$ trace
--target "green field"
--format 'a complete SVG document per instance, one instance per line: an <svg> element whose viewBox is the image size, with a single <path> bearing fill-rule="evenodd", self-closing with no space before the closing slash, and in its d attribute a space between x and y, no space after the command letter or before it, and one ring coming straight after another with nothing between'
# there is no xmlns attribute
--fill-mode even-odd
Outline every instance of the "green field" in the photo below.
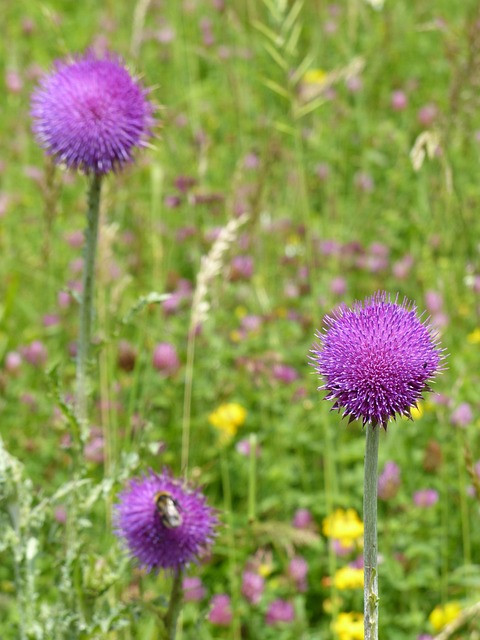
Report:
<svg viewBox="0 0 480 640"><path fill-rule="evenodd" d="M187 594L178 621L177 640L355 640L363 638L363 592L361 579L364 428L332 411L308 358L325 314L380 291L411 300L438 331L446 356L444 369L410 420L399 418L380 433L379 471L398 469L389 485L381 475L378 532L381 640L480 639L480 446L480 5L472 0L367 1L275 0L139 0L135 3L58 0L3 2L4 33L0 43L2 98L0 105L0 411L0 639L154 640L164 637L162 620L172 585L172 572L145 572L126 552L114 531L115 506L129 479L165 469L201 489L221 521L211 551L184 570L202 589ZM119 54L154 106L156 123L148 147L135 152L135 162L103 179L97 259L92 348L88 364L88 417L83 433L74 409L80 290L89 177L54 163L38 144L32 131L31 94L57 61L90 49L101 59L109 51Z"/></svg>

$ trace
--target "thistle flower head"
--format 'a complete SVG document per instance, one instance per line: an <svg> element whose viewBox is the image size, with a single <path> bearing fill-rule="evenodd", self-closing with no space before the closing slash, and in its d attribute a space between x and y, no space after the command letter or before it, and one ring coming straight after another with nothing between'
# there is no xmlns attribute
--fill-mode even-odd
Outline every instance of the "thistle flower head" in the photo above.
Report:
<svg viewBox="0 0 480 640"><path fill-rule="evenodd" d="M172 477L165 469L160 475L151 471L142 477L130 480L129 487L120 493L114 518L116 535L123 541L131 556L136 558L138 563L148 571L175 570L180 569L205 552L213 542L218 521L214 510L207 505L204 495L197 489L190 488L183 482Z"/></svg>
<svg viewBox="0 0 480 640"><path fill-rule="evenodd" d="M43 77L32 96L33 131L39 144L60 163L64 163L68 168L83 170L87 173L104 174L122 167L133 159L133 151L136 147L144 145L153 124L152 105L147 99L147 91L130 74L119 57L110 53L101 59L91 51L70 61L59 61L52 72Z"/></svg>
<svg viewBox="0 0 480 640"><path fill-rule="evenodd" d="M325 399L334 401L333 409L343 410L343 417L348 416L352 419L362 419L363 424L380 425L386 429L388 421L398 415L410 417L410 411L422 397L423 392L430 391L429 382L442 367L443 353L439 347L437 335L417 314L416 306L405 299L401 305L384 292L378 292L363 302L357 302L350 308L343 306L329 316L325 316L326 330L315 334L319 341L312 350L311 361L317 372L326 381L318 388L328 391Z"/></svg>

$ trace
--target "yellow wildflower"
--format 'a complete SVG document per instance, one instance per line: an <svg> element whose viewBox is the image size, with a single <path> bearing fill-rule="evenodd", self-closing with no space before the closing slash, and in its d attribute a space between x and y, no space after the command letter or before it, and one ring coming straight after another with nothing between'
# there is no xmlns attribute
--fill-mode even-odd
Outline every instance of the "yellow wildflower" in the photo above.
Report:
<svg viewBox="0 0 480 640"><path fill-rule="evenodd" d="M337 634L338 640L363 640L364 636L364 616L360 613L350 612L352 613L340 613L333 625L333 631Z"/></svg>
<svg viewBox="0 0 480 640"><path fill-rule="evenodd" d="M314 69L307 71L304 75L302 79L305 84L323 84L326 79L328 74L324 70L320 69Z"/></svg>
<svg viewBox="0 0 480 640"><path fill-rule="evenodd" d="M433 609L429 617L429 621L435 630L437 632L456 619L457 619L461 612L461 608L459 602L453 601L443 605L439 605Z"/></svg>
<svg viewBox="0 0 480 640"><path fill-rule="evenodd" d="M259 565L257 570L258 574L265 578L269 576L272 572L273 571L273 567L272 563L271 563L264 562Z"/></svg>
<svg viewBox="0 0 480 640"><path fill-rule="evenodd" d="M226 403L221 405L213 412L209 416L209 422L219 431L221 440L226 443L235 436L239 427L243 425L245 421L247 412L244 407L237 403Z"/></svg>
<svg viewBox="0 0 480 640"><path fill-rule="evenodd" d="M424 413L424 408L422 404L418 404L417 407L413 407L410 412L413 419L418 419L422 417Z"/></svg>
<svg viewBox="0 0 480 640"><path fill-rule="evenodd" d="M467 336L467 341L471 344L480 344L480 328L477 328Z"/></svg>
<svg viewBox="0 0 480 640"><path fill-rule="evenodd" d="M364 570L348 566L346 566L337 570L334 576L333 581L335 587L340 590L351 589L359 589L364 587Z"/></svg>
<svg viewBox="0 0 480 640"><path fill-rule="evenodd" d="M352 542L357 540L363 536L364 528L363 523L354 509L336 509L333 514L324 519L322 529L324 535L330 538L334 538L339 540L343 546L347 546Z"/></svg>
<svg viewBox="0 0 480 640"><path fill-rule="evenodd" d="M247 315L247 308L244 306L237 306L234 311L235 315L239 320Z"/></svg>

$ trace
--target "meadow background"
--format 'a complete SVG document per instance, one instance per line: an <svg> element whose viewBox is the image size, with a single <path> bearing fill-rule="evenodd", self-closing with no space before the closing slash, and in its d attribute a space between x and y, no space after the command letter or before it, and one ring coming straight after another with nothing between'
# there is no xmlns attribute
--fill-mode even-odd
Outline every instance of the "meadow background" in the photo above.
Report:
<svg viewBox="0 0 480 640"><path fill-rule="evenodd" d="M0 462L0 638L60 638L157 639L157 612L169 591L169 577L142 574L126 556L112 532L111 509L128 477L167 466L201 486L223 521L211 556L189 570L204 588L183 607L179 637L187 639L361 639L352 615L337 627L340 614L362 612L362 586L342 582L337 573L361 554L361 537L346 530L333 541L324 522L337 508L362 513L364 431L358 423L347 424L323 399L307 357L325 313L382 289L416 301L438 328L448 356L447 367L413 421L397 420L381 435L379 468L392 461L399 469L379 503L380 637L398 640L432 636L480 598L479 464L480 204L480 6L474 1L365 2L210 0L111 2L2 2L0 134L0 391L2 451ZM34 142L31 131L30 94L55 59L88 49L117 51L151 91L159 119L151 148L139 153L135 166L105 180L99 248L91 438L80 460L72 453L67 401L74 385L78 302L87 179L53 166ZM219 231L233 220L239 221L207 282L200 330L188 340L198 275ZM258 598L244 589L245 568L265 579ZM280 599L292 604L294 613L281 622L271 614L271 603ZM467 618L455 638L480 638L480 624ZM213 597L224 594L230 599L225 615L212 615ZM220 408L232 402L227 418Z"/></svg>

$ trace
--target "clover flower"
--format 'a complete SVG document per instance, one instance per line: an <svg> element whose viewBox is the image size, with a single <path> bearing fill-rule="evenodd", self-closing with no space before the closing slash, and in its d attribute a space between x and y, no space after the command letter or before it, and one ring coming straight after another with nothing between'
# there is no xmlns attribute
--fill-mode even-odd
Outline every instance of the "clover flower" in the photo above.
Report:
<svg viewBox="0 0 480 640"><path fill-rule="evenodd" d="M295 612L293 604L286 600L280 598L271 602L269 605L265 615L265 623L269 626L275 626L280 624L293 622L295 618Z"/></svg>
<svg viewBox="0 0 480 640"><path fill-rule="evenodd" d="M263 576L251 570L243 571L242 580L241 592L248 602L255 605L261 600L265 587L265 580Z"/></svg>
<svg viewBox="0 0 480 640"><path fill-rule="evenodd" d="M51 73L44 76L32 97L33 130L40 145L60 163L64 163L66 167L100 175L122 167L133 159L133 150L139 146L144 146L153 124L152 105L147 99L147 91L130 74L119 57L111 53L100 59L92 51L87 53L67 61L58 61Z"/></svg>
<svg viewBox="0 0 480 640"><path fill-rule="evenodd" d="M197 557L204 554L213 541L218 520L213 509L207 505L204 495L197 489L192 489L183 482L172 477L166 469L160 475L150 470L149 474L130 480L129 487L120 493L114 519L116 535L123 541L131 556L136 558L139 564L148 571L169 570L179 570ZM158 504L158 494L170 496L177 513L177 519L169 523L162 514Z"/></svg>
<svg viewBox="0 0 480 640"><path fill-rule="evenodd" d="M219 626L228 626L232 623L233 615L231 604L231 599L229 595L225 594L217 594L212 597L210 604L211 608L208 619L212 624Z"/></svg>
<svg viewBox="0 0 480 640"><path fill-rule="evenodd" d="M318 373L326 382L318 388L328 391L325 399L334 401L333 409L343 410L343 417L350 416L350 420L362 419L363 424L380 425L386 429L388 421L398 415L410 416L411 410L422 397L422 393L430 390L429 383L441 367L443 356L436 333L417 314L415 305L405 299L401 305L384 292L378 292L363 302L357 302L350 308L342 306L331 315L325 317L326 331L315 334L319 341L312 350L312 363Z"/></svg>

